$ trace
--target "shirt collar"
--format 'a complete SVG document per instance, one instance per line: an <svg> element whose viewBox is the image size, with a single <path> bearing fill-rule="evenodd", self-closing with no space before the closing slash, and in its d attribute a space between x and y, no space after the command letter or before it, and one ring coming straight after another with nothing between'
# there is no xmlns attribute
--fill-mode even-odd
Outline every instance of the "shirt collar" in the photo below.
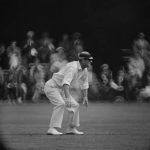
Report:
<svg viewBox="0 0 150 150"><path fill-rule="evenodd" d="M82 70L81 66L79 61L77 61L78 70Z"/></svg>

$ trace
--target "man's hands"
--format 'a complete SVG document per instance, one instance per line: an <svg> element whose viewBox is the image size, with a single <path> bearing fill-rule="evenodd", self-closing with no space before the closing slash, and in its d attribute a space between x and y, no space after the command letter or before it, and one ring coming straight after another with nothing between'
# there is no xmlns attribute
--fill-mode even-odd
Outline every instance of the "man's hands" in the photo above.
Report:
<svg viewBox="0 0 150 150"><path fill-rule="evenodd" d="M71 99L70 98L66 98L65 101L66 107L71 107Z"/></svg>
<svg viewBox="0 0 150 150"><path fill-rule="evenodd" d="M83 106L84 104L87 108L88 106L88 98L87 97L83 97Z"/></svg>
<svg viewBox="0 0 150 150"><path fill-rule="evenodd" d="M65 96L65 101L66 107L71 107L71 101L69 89L69 85L65 84L64 83L63 88Z"/></svg>

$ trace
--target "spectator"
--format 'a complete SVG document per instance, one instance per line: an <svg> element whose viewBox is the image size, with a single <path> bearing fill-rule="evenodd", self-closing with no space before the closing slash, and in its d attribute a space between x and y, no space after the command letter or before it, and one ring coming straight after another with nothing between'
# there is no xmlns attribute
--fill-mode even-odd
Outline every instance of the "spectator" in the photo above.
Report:
<svg viewBox="0 0 150 150"><path fill-rule="evenodd" d="M61 67L62 68L67 62L66 57L64 50L64 48L62 47L57 47L56 49L56 53L52 54L50 58L50 74L51 72L50 77L51 77L53 73L55 73L59 71Z"/></svg>
<svg viewBox="0 0 150 150"><path fill-rule="evenodd" d="M112 80L112 71L110 69L108 64L103 64L101 67L100 80L101 78L102 84L107 85L109 85L111 80Z"/></svg>
<svg viewBox="0 0 150 150"><path fill-rule="evenodd" d="M137 39L133 41L133 51L136 52L140 53L141 57L145 52L150 50L150 46L149 42L145 39L145 34L141 32L141 34L140 32Z"/></svg>
<svg viewBox="0 0 150 150"><path fill-rule="evenodd" d="M40 41L40 47L38 49L38 58L41 64L42 63L49 63L51 54L55 52L54 51L55 48L53 44L53 40L50 38L49 37L48 33L44 33L44 34L41 40Z"/></svg>
<svg viewBox="0 0 150 150"><path fill-rule="evenodd" d="M146 79L147 83L141 90L140 88L140 90L137 97L137 101L140 102L145 102L143 101L149 102L150 100L150 71L148 72L147 73Z"/></svg>
<svg viewBox="0 0 150 150"><path fill-rule="evenodd" d="M10 104L15 104L17 101L17 95L18 95L17 91L18 93L17 88L17 81L16 68L10 68L8 76L7 87L8 94L7 97L9 101Z"/></svg>
<svg viewBox="0 0 150 150"><path fill-rule="evenodd" d="M68 59L70 55L71 49L71 42L69 38L69 35L67 34L63 34L62 38L63 39L59 42L58 47L63 47L65 51L66 58Z"/></svg>
<svg viewBox="0 0 150 150"><path fill-rule="evenodd" d="M104 100L110 100L112 97L112 91L110 85L110 84L112 80L112 73L111 69L110 69L108 64L103 64L102 66L101 64L100 77L100 87L101 99Z"/></svg>
<svg viewBox="0 0 150 150"><path fill-rule="evenodd" d="M5 90L4 85L4 72L0 66L0 101L3 101L4 97L4 88Z"/></svg>
<svg viewBox="0 0 150 150"><path fill-rule="evenodd" d="M127 99L131 101L136 101L137 96L138 92L142 86L143 82L142 84L143 80L142 79L145 68L145 66L143 58L142 58L140 53L137 51L136 51L132 54L134 55L130 57L128 63L127 62L128 71L126 81L127 81L127 85L126 89L127 93Z"/></svg>
<svg viewBox="0 0 150 150"><path fill-rule="evenodd" d="M118 87L116 88L118 89L114 89L115 91L115 97L116 95L115 100L117 102L124 102L125 100L125 91L124 93L125 85L125 71L124 67L122 67L118 70L117 75L117 79L116 83Z"/></svg>
<svg viewBox="0 0 150 150"><path fill-rule="evenodd" d="M12 70L12 68L16 68L19 64L21 64L22 59L21 61L22 57L21 59L21 49L17 46L17 42L16 41L12 41L10 46L8 46L7 51L9 59L9 66Z"/></svg>
<svg viewBox="0 0 150 150"><path fill-rule="evenodd" d="M43 92L45 81L45 76L44 67L40 64L38 59L36 59L35 64L31 67L30 72L30 77L33 84L32 85L32 90L33 94L32 98L32 102L39 102L41 94L43 94Z"/></svg>
<svg viewBox="0 0 150 150"><path fill-rule="evenodd" d="M27 91L28 91L27 86L27 80L28 82L27 77L27 70L24 66L20 65L19 64L16 70L17 82L17 92L18 90L17 95L17 99L19 103L25 102L26 101Z"/></svg>
<svg viewBox="0 0 150 150"><path fill-rule="evenodd" d="M3 69L8 69L9 67L9 60L7 52L5 48L5 46L2 42L2 44L0 44L0 67Z"/></svg>
<svg viewBox="0 0 150 150"><path fill-rule="evenodd" d="M78 54L83 51L83 42L81 38L81 33L77 32L75 32L74 34L73 32L72 42L71 51L71 55L69 60L78 60Z"/></svg>
<svg viewBox="0 0 150 150"><path fill-rule="evenodd" d="M145 34L141 32L141 34L140 32L137 39L133 41L133 53L135 54L139 53L138 54L143 60L145 65L146 71L149 70L150 70L150 45L148 41L146 40L145 35Z"/></svg>
<svg viewBox="0 0 150 150"><path fill-rule="evenodd" d="M36 49L37 44L36 43L34 37L35 33L34 35L34 31L28 31L27 33L27 37L23 44L23 48L21 49L23 49L22 53L23 61L23 65L27 66L29 63L33 63L34 62L36 58L38 53Z"/></svg>

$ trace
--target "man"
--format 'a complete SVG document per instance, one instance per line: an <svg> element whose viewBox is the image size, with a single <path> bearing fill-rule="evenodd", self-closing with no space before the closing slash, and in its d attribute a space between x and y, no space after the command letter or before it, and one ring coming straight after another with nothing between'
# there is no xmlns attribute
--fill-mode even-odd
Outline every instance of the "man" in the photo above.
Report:
<svg viewBox="0 0 150 150"><path fill-rule="evenodd" d="M63 67L59 70L59 72L53 74L52 78L46 82L44 89L44 91L46 95L50 101L54 106L54 107L49 127L47 134L56 135L61 135L62 133L57 130L57 128L61 128L63 117L65 107L68 111L69 115L69 125L66 131L66 134L75 134L80 135L84 134L84 133L77 130L77 126L78 128L80 124L79 121L79 103L75 100L71 94L71 88L80 88L83 92L83 104L88 105L87 90L89 88L88 79L88 71L87 69L89 65L93 58L92 58L90 53L85 51L84 51L79 54L79 60L77 61L73 61L68 63Z"/></svg>
<svg viewBox="0 0 150 150"><path fill-rule="evenodd" d="M46 32L44 33L43 33L42 37L39 42L40 45L38 49L38 58L41 64L42 63L49 63L51 54L53 54L55 49L55 47L53 43L53 39L48 36L50 35Z"/></svg>
<svg viewBox="0 0 150 150"><path fill-rule="evenodd" d="M28 37L24 40L26 41L23 41L22 50L22 57L23 65L28 66L29 63L33 63L37 57L38 53L37 48L36 50L37 44L35 40L35 32L33 31L28 31L26 35Z"/></svg>
<svg viewBox="0 0 150 150"><path fill-rule="evenodd" d="M147 40L146 41L145 34L141 32L141 34L140 32L137 39L133 41L133 52L136 53L137 52L142 56L148 51L150 50L150 45L148 41Z"/></svg>

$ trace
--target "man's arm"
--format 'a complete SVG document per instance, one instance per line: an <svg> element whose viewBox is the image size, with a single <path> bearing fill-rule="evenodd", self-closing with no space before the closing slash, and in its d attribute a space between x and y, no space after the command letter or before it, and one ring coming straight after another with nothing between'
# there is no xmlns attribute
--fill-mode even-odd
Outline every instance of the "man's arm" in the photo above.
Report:
<svg viewBox="0 0 150 150"><path fill-rule="evenodd" d="M65 96L65 102L68 107L71 107L71 101L70 96L71 98L70 93L70 85L74 77L75 72L76 70L72 67L70 66L66 68L64 78L62 82L62 85Z"/></svg>
<svg viewBox="0 0 150 150"><path fill-rule="evenodd" d="M83 92L83 103L87 108L88 104L88 89L85 89L81 92Z"/></svg>
<svg viewBox="0 0 150 150"><path fill-rule="evenodd" d="M64 83L63 88L65 96L66 99L70 98L69 85L65 84Z"/></svg>
<svg viewBox="0 0 150 150"><path fill-rule="evenodd" d="M68 107L71 107L70 92L69 89L69 85L68 84L64 84L63 86L63 90L65 95L65 102Z"/></svg>

